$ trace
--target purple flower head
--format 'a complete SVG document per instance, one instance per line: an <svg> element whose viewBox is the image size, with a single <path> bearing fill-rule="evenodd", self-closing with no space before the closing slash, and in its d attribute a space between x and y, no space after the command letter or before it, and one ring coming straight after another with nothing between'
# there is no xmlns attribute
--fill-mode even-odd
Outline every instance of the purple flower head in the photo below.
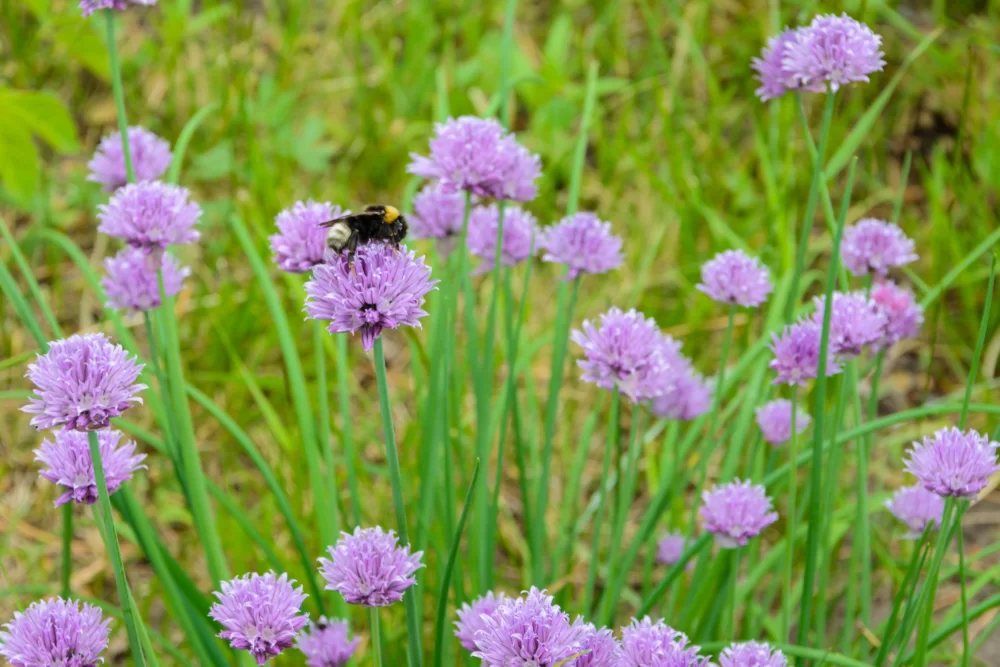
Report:
<svg viewBox="0 0 1000 667"><path fill-rule="evenodd" d="M762 485L754 485L749 481L736 480L703 493L700 513L705 529L714 535L718 545L723 548L735 548L746 545L750 538L757 536L762 530L778 519L778 514L773 511L771 499L767 497L765 489Z"/></svg>
<svg viewBox="0 0 1000 667"><path fill-rule="evenodd" d="M853 275L862 276L873 273L884 277L890 268L899 267L915 261L918 257L915 252L915 244L897 225L873 218L865 218L844 230L841 251L841 257L844 265Z"/></svg>
<svg viewBox="0 0 1000 667"><path fill-rule="evenodd" d="M162 271L164 290L167 296L173 296L180 292L184 281L190 274L190 268L181 267L176 259L168 253L163 253L161 258L147 254L137 248L126 246L114 257L105 258L104 263L106 274L102 279L102 286L107 296L106 306L115 309L129 309L137 311L146 311L159 307L161 303L157 273L158 269Z"/></svg>
<svg viewBox="0 0 1000 667"><path fill-rule="evenodd" d="M796 31L786 29L776 36L769 38L767 45L762 51L761 56L752 60L752 67L757 73L756 77L761 85L755 92L762 102L784 95L787 91L796 89L799 84L794 74L784 67L784 60L789 44L794 41Z"/></svg>
<svg viewBox="0 0 1000 667"><path fill-rule="evenodd" d="M545 251L543 261L563 264L567 266L566 280L573 280L582 273L598 274L617 269L623 261L622 248L622 239L613 233L610 223L601 221L595 213L582 212L566 217L556 224L549 227L542 233L539 244Z"/></svg>
<svg viewBox="0 0 1000 667"><path fill-rule="evenodd" d="M963 432L954 427L937 430L932 436L925 436L920 443L914 443L905 462L905 470L916 476L924 488L943 497L973 498L986 486L991 475L1000 470L997 460L997 450L1000 444L973 430Z"/></svg>
<svg viewBox="0 0 1000 667"><path fill-rule="evenodd" d="M871 299L886 318L887 322L884 337L873 346L877 349L887 349L902 339L917 336L924 321L923 308L915 299L912 292L889 281L884 281L879 283L872 289Z"/></svg>
<svg viewBox="0 0 1000 667"><path fill-rule="evenodd" d="M770 347L775 357L768 366L777 372L777 376L773 383L782 384L800 385L811 379L817 377L821 345L821 326L811 319L805 319L786 327L781 335L773 334ZM839 373L841 369L834 356L832 349L828 346L827 354L826 375L830 376Z"/></svg>
<svg viewBox="0 0 1000 667"><path fill-rule="evenodd" d="M147 387L136 382L143 367L119 345L112 344L102 333L74 335L51 343L48 352L37 356L35 363L30 364L26 375L35 386L35 396L21 411L35 415L30 423L40 430L62 425L67 429L86 431L108 428L110 418L118 417L134 403L143 401L135 395Z"/></svg>
<svg viewBox="0 0 1000 667"><path fill-rule="evenodd" d="M306 272L324 261L327 249L326 242L327 230L319 225L349 212L327 202L318 203L310 200L306 202L297 202L291 207L280 212L274 219L279 232L269 237L271 249L274 254L274 260L283 271L294 273Z"/></svg>
<svg viewBox="0 0 1000 667"><path fill-rule="evenodd" d="M413 199L413 213L410 217L410 235L416 239L446 239L460 234L462 229L465 205L465 197L461 192L448 188L439 181L421 189Z"/></svg>
<svg viewBox="0 0 1000 667"><path fill-rule="evenodd" d="M472 653L473 657L480 658L484 667L552 667L580 652L583 630L581 625L571 624L568 616L545 592L533 587L526 594L517 598L508 598L498 605L492 614L481 616L484 628L478 632L475 639L476 651Z"/></svg>
<svg viewBox="0 0 1000 667"><path fill-rule="evenodd" d="M305 287L307 294L305 309L311 319L331 321L327 328L332 333L361 331L363 346L369 351L384 328L394 329L404 325L419 327L421 318L427 314L422 308L426 294L432 290L438 281L430 279L431 269L411 251L397 251L387 244L374 243L360 246L351 266L346 255L335 256L329 263L317 265Z"/></svg>
<svg viewBox="0 0 1000 667"><path fill-rule="evenodd" d="M774 445L781 445L787 442L791 436L791 426L792 406L791 401L784 399L775 399L756 409L756 420L762 432L764 440ZM811 417L800 409L796 409L796 433L800 434L806 430L811 422Z"/></svg>
<svg viewBox="0 0 1000 667"><path fill-rule="evenodd" d="M578 360L578 365L583 371L582 379L606 389L613 389L617 385L620 391L632 400L637 402L652 399L664 392L663 374L669 372L669 365L665 355L664 339L652 318L647 318L636 310L624 312L613 306L609 311L601 315L599 328L589 321L583 321L582 330L574 330L571 334L571 340L584 349L585 359Z"/></svg>
<svg viewBox="0 0 1000 667"><path fill-rule="evenodd" d="M673 565L678 562L681 558L687 545L687 541L682 533L678 531L665 533L657 543L656 559L658 563L665 565Z"/></svg>
<svg viewBox="0 0 1000 667"><path fill-rule="evenodd" d="M502 266L514 266L528 259L533 253L532 244L537 231L536 217L516 206L505 206L504 211L501 257ZM495 203L488 206L476 206L470 213L468 225L467 244L471 254L483 260L475 269L475 273L484 273L493 269L496 255L497 230L499 223L499 208Z"/></svg>
<svg viewBox="0 0 1000 667"><path fill-rule="evenodd" d="M708 411L711 407L712 389L704 378L690 367L681 366L672 379L668 389L653 399L651 409L652 413L659 418L674 420L689 421L695 419Z"/></svg>
<svg viewBox="0 0 1000 667"><path fill-rule="evenodd" d="M702 282L695 287L720 303L756 308L766 300L772 289L769 271L757 258L749 256L741 250L728 250L719 254L701 266Z"/></svg>
<svg viewBox="0 0 1000 667"><path fill-rule="evenodd" d="M404 592L417 583L413 573L424 565L420 562L424 552L410 553L409 546L398 546L395 531L384 532L380 526L366 529L356 527L353 534L343 533L336 545L327 548L331 559L319 558L320 572L327 583L325 589L338 591L348 603L372 607L388 606L402 599Z"/></svg>
<svg viewBox="0 0 1000 667"><path fill-rule="evenodd" d="M320 617L319 622L311 623L298 635L295 645L306 657L306 664L310 667L343 667L351 657L360 642L360 638L348 639L348 626L345 621Z"/></svg>
<svg viewBox="0 0 1000 667"><path fill-rule="evenodd" d="M139 183L129 184L117 190L108 203L98 207L100 223L98 231L122 239L131 246L150 251L165 249L168 245L189 243L197 240L201 234L193 227L198 223L202 210L196 203L188 201L190 193L185 188L156 181L144 181Z"/></svg>
<svg viewBox="0 0 1000 667"><path fill-rule="evenodd" d="M79 7L84 17L88 16L97 11L105 9L120 10L126 9L131 5L154 6L157 0L80 0Z"/></svg>
<svg viewBox="0 0 1000 667"><path fill-rule="evenodd" d="M788 661L783 652L777 649L772 649L768 644L751 641L742 643L735 643L724 649L719 657L721 667L788 667Z"/></svg>
<svg viewBox="0 0 1000 667"><path fill-rule="evenodd" d="M843 357L852 357L861 353L865 347L878 343L886 335L887 317L876 304L861 291L849 293L835 292L833 296L829 329L829 346L833 354ZM816 297L814 301L816 306L814 321L821 327L824 319L825 297Z"/></svg>
<svg viewBox="0 0 1000 667"><path fill-rule="evenodd" d="M71 502L92 505L98 500L98 494L87 434L70 430L60 430L55 433L55 442L45 439L39 449L34 450L35 459L48 467L40 471L40 476L65 489L55 502L56 507ZM108 493L112 494L140 468L147 468L141 463L147 456L135 453L136 443L129 440L119 447L122 433L108 429L98 432L99 447Z"/></svg>
<svg viewBox="0 0 1000 667"><path fill-rule="evenodd" d="M580 633L580 646L576 653L585 653L579 657L566 663L566 667L617 667L621 658L621 649L611 630L607 628L596 628L592 623L585 623L579 618L573 623Z"/></svg>
<svg viewBox="0 0 1000 667"><path fill-rule="evenodd" d="M284 572L279 578L273 571L262 574L252 573L221 583L221 591L213 594L219 599L210 609L209 616L226 628L217 636L230 642L231 647L241 650L247 650L260 666L292 645L295 635L308 623L308 615L300 614L302 601L307 597Z"/></svg>
<svg viewBox="0 0 1000 667"><path fill-rule="evenodd" d="M15 612L12 620L4 625L0 633L0 654L14 667L93 667L104 662L100 654L108 645L110 620L104 620L100 611L97 607L77 601L55 598L33 602L25 612Z"/></svg>
<svg viewBox="0 0 1000 667"><path fill-rule="evenodd" d="M465 649L471 652L476 650L475 641L478 633L486 628L482 617L491 615L498 606L506 601L508 597L503 593L495 594L491 591L469 603L464 603L457 613L458 619L455 623L456 627L455 634Z"/></svg>
<svg viewBox="0 0 1000 667"><path fill-rule="evenodd" d="M438 179L446 189L466 191L478 196L500 200L531 201L537 194L536 181L541 172L540 158L518 144L514 136L506 131L496 120L465 116L435 126L435 137L430 140L430 157L412 154L408 172L429 179Z"/></svg>
<svg viewBox="0 0 1000 667"><path fill-rule="evenodd" d="M781 68L790 74L801 88L817 92L825 91L827 84L832 91L837 91L841 85L859 81L869 82L868 75L882 70L885 63L881 49L881 38L865 25L845 15L818 15L808 27L795 31L794 38L787 43Z"/></svg>
<svg viewBox="0 0 1000 667"><path fill-rule="evenodd" d="M142 127L128 127L127 133L131 158L137 181L156 180L167 171L172 160L170 143ZM114 132L101 140L93 157L88 164L90 171L87 180L103 184L106 192L112 192L128 183L121 132Z"/></svg>
<svg viewBox="0 0 1000 667"><path fill-rule="evenodd" d="M885 507L898 519L908 526L907 537L913 538L921 535L929 523L933 522L936 527L940 528L944 507L944 500L942 496L925 488L920 483L910 486L900 488L893 494L892 498L885 501Z"/></svg>
<svg viewBox="0 0 1000 667"><path fill-rule="evenodd" d="M695 645L691 645L686 635L666 625L662 619L655 622L646 617L641 620L633 619L629 625L622 628L622 659L618 662L619 667L712 667L709 658L697 655L701 647Z"/></svg>

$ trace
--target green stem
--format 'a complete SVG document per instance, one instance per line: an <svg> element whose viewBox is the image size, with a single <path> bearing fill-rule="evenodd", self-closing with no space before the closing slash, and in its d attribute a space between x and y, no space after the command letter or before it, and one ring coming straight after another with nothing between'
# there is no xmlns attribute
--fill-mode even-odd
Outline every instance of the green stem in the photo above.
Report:
<svg viewBox="0 0 1000 667"><path fill-rule="evenodd" d="M610 417L600 481L598 506L593 525L593 531L592 546L584 597L583 609L586 614L590 614L597 574L599 559L600 535L605 513L608 479L614 447L619 435L619 422L621 395L617 385L613 390Z"/></svg>
<svg viewBox="0 0 1000 667"><path fill-rule="evenodd" d="M88 436L90 455L94 471L103 533L106 538L106 549L112 564L121 609L127 633L133 661L137 667L144 667L145 660L141 647L135 611L131 602L131 597L127 588L127 582L112 511L101 455L97 431L89 431Z"/></svg>
<svg viewBox="0 0 1000 667"><path fill-rule="evenodd" d="M919 580L919 575L928 552L925 547L928 543L933 526L931 522L925 529L921 536L919 541L915 543L908 568L893 603L892 610L881 634L883 639L875 658L874 666L881 667L893 643L897 626L897 620L904 601L908 602L913 599L913 592ZM845 651L848 644L844 643Z"/></svg>
<svg viewBox="0 0 1000 667"><path fill-rule="evenodd" d="M113 94L120 135L122 140L127 179L130 183L134 183L136 179L128 138L128 128L122 80L116 45L114 19L114 12L111 8L105 11L108 53Z"/></svg>
<svg viewBox="0 0 1000 667"><path fill-rule="evenodd" d="M374 346L374 362L385 443L386 455L389 471L399 537L401 545L409 545L409 540L401 476L389 396L383 346L381 337L377 337ZM416 594L412 587L404 594L408 641L409 661L410 667L419 667L421 663L421 654L419 628L416 604Z"/></svg>
<svg viewBox="0 0 1000 667"><path fill-rule="evenodd" d="M732 550L729 582L728 587L728 598L730 614L728 626L725 635L729 640L734 640L737 635L737 598L736 594L739 566L742 549L738 548Z"/></svg>
<svg viewBox="0 0 1000 667"><path fill-rule="evenodd" d="M335 336L335 343L337 366L338 397L341 416L341 429L342 441L346 463L351 510L351 516L354 526L360 525L361 521L360 506L360 496L358 488L358 476L356 466L356 457L352 434L351 419L352 421L350 391L348 381L348 334L344 333Z"/></svg>
<svg viewBox="0 0 1000 667"><path fill-rule="evenodd" d="M61 595L65 598L69 598L71 593L71 585L70 581L72 568L72 554L71 550L73 537L73 511L74 503L68 502L63 505L62 512L63 516L62 549L61 586Z"/></svg>
<svg viewBox="0 0 1000 667"><path fill-rule="evenodd" d="M381 635L379 615L379 609L376 607L369 608L370 636L372 648L373 663L374 667L382 667L383 663Z"/></svg>
<svg viewBox="0 0 1000 667"><path fill-rule="evenodd" d="M961 667L967 667L970 652L968 603L967 596L963 530L961 524L963 514L968 505L968 501L963 501L958 510L956 538L959 558L959 569L962 629L962 646Z"/></svg>
<svg viewBox="0 0 1000 667"><path fill-rule="evenodd" d="M795 538L798 526L798 517L796 505L797 491L797 471L793 470L789 475L788 486L788 527L786 539L785 562L782 601L781 631L780 637L788 642L792 641L791 633L792 581L794 550ZM798 452L797 445L797 438L798 385L793 385L791 391L791 430L788 450L790 463L797 459Z"/></svg>
<svg viewBox="0 0 1000 667"><path fill-rule="evenodd" d="M327 496L332 505L330 515L333 534L339 533L338 510L339 504L337 491L338 487L333 458L333 447L331 439L331 431L329 401L325 351L324 346L324 328L321 320L312 320L313 327L315 355L317 403L317 436L319 448L326 468L327 478Z"/></svg>
<svg viewBox="0 0 1000 667"><path fill-rule="evenodd" d="M951 498L947 498L938 538L931 564L918 600L916 608L919 619L913 663L914 667L925 667L927 660L928 645L933 617L935 596L939 578L939 571L948 547L952 530L951 522L955 514L955 501ZM907 645L913 622L905 623L899 647ZM894 665L900 664L904 652L900 650Z"/></svg>
<svg viewBox="0 0 1000 667"><path fill-rule="evenodd" d="M164 406L168 406L170 398L169 388L159 358L161 350L157 343L157 338L155 334L155 329L150 311L143 311L144 321L150 350L149 359L159 386L161 400ZM177 427L175 422L174 411L168 408L164 410L166 421L166 434L165 442L167 443L168 451L175 464L178 476L183 481L183 469L176 449Z"/></svg>

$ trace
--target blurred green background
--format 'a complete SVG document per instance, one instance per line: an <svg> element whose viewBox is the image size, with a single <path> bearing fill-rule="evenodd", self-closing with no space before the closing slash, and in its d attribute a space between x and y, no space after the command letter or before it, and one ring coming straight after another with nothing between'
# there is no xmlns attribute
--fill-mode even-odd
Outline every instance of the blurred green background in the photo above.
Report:
<svg viewBox="0 0 1000 667"><path fill-rule="evenodd" d="M545 224L562 217L588 65L599 64L598 102L587 148L580 207L609 220L625 239L626 264L617 273L586 279L574 320L594 316L612 305L640 308L680 339L702 372L713 374L725 316L694 289L700 264L717 251L736 246L757 252L780 275L790 266L811 172L793 97L762 105L755 97L750 60L779 28L808 21L814 13L843 10L873 26L884 39L886 71L839 94L830 151L838 151L867 112L874 119L857 148L858 174L849 219L891 216L907 153L913 156L900 224L916 240L921 259L912 269L914 286L933 285L997 226L1000 173L999 2L809 2L628 0L523 2L517 4L509 122L521 142L542 156L541 196L526 206ZM174 142L191 116L211 106L192 138L180 180L204 207L201 242L180 253L194 274L178 305L187 377L242 425L277 471L301 513L309 514L306 477L281 358L261 294L226 220L235 211L247 222L263 253L277 211L309 196L353 208L375 201L406 204L418 185L404 172L411 151L425 153L433 122L448 115L491 113L499 75L503 3L470 0L162 2L123 14L118 33L129 119ZM67 253L43 239L43 230L60 230L74 240L95 268L114 248L96 232L95 209L107 196L86 179L86 163L99 139L116 128L101 22L81 18L74 2L63 0L0 0L0 212L26 255L67 332L102 329L103 310ZM0 591L0 619L38 594L58 582L59 520L53 487L39 480L31 451L41 439L18 411L27 387L21 376L36 347L7 302L0 297ZM967 372L982 306L988 261L983 258L966 271L928 313L922 339L897 346L890 361L883 409L889 412L959 388ZM292 553L280 515L227 433L195 404L195 423L207 475L236 498L281 553ZM371 367L355 339L352 346L353 429L373 484L365 489L365 520L386 522L392 516ZM133 485L171 552L202 582L204 567L183 501L166 463L155 459ZM538 265L527 310L524 396L528 432L540 429L555 300L556 270ZM386 343L404 471L419 471L420 427L414 421L423 338L391 333ZM498 576L509 591L521 588L526 549L512 464L501 504ZM81 512L75 554L74 587L90 596L115 599L98 531ZM596 401L594 389L580 384L569 370L556 451L557 476L580 443L574 436ZM152 628L172 636L150 569L126 533L123 548L140 608ZM269 567L238 524L217 506L218 522L235 573ZM902 482L899 445L933 423L894 431L873 458L873 472L889 490ZM830 241L820 213L811 247L812 281L824 270ZM979 384L991 386L1000 347L993 316ZM893 577L891 546L876 534L877 582ZM298 278L278 278L294 325L301 307ZM759 334L759 323L740 319L736 333L742 346ZM309 373L310 330L296 329ZM388 626L389 642L403 633L401 609ZM936 38L914 62L909 54L932 33ZM561 479L552 480L552 508L560 508ZM131 418L152 428L152 415L136 409ZM115 633L113 647L123 655L124 632ZM582 570L551 586L573 585ZM807 98L808 113L818 115L817 98ZM127 319L141 340L141 319ZM997 516L995 499L979 510ZM10 263L9 249L0 245L0 260ZM473 423L471 400L462 424ZM841 178L830 181L836 202Z"/></svg>

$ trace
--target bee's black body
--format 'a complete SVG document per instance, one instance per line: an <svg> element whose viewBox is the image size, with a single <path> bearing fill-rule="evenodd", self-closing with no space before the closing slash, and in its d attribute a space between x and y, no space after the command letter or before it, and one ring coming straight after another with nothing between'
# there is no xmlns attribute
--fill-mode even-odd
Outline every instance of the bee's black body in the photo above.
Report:
<svg viewBox="0 0 1000 667"><path fill-rule="evenodd" d="M404 217L393 206L377 205L369 205L361 212L342 216L321 224L328 229L327 246L336 252L347 251L349 262L353 262L354 255L359 245L377 241L382 241L390 244L397 249L401 241L407 236L408 225Z"/></svg>

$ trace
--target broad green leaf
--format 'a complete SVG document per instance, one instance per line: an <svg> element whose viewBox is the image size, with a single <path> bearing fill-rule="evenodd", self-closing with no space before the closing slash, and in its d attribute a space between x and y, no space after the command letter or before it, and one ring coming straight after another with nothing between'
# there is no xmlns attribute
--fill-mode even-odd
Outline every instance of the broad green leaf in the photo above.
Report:
<svg viewBox="0 0 1000 667"><path fill-rule="evenodd" d="M13 198L24 204L34 194L39 178L39 158L28 128L21 124L0 121L0 181Z"/></svg>
<svg viewBox="0 0 1000 667"><path fill-rule="evenodd" d="M62 17L56 20L53 33L53 40L60 46L68 51L71 57L79 61L82 66L103 80L109 80L110 76L109 61L107 48L103 39L93 28L90 22L81 21L74 17Z"/></svg>
<svg viewBox="0 0 1000 667"><path fill-rule="evenodd" d="M38 136L60 153L69 154L78 152L80 148L76 126L69 112L60 100L51 93L4 90L0 89L0 122L17 122Z"/></svg>

